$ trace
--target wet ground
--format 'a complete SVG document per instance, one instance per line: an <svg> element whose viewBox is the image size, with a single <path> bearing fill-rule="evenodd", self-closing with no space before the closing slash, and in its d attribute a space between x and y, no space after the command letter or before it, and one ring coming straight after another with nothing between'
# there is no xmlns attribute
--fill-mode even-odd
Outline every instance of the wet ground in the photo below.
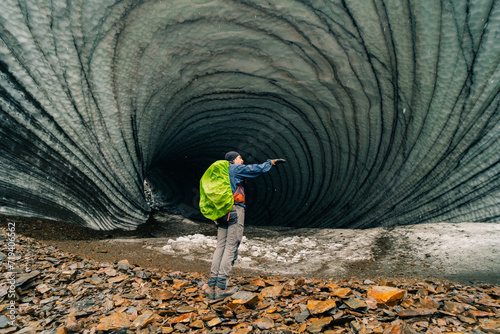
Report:
<svg viewBox="0 0 500 334"><path fill-rule="evenodd" d="M457 224L424 224L391 228L377 228L361 230L337 229L297 229L277 227L246 227L245 235L234 270L235 274L298 276L317 278L330 278L338 280L392 278L443 279L467 284L480 282L500 284L500 224L461 223ZM115 262L126 259L131 263L147 268L154 268L178 271L208 273L215 244L216 227L208 223L194 222L179 216L158 213L135 231L96 231L70 224L34 218L0 217L0 225L7 227L7 221L16 222L16 232L36 239L65 251L102 262Z"/></svg>

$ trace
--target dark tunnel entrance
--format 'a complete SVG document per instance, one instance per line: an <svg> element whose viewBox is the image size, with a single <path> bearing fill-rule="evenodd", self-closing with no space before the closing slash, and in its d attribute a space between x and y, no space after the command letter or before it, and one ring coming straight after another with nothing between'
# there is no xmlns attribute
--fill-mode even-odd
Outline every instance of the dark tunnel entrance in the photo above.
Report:
<svg viewBox="0 0 500 334"><path fill-rule="evenodd" d="M145 192L146 200L153 211L164 212L179 215L194 221L209 222L201 213L199 209L199 182L206 169L216 160L223 160L225 152L221 152L213 159L199 157L195 161L188 156L179 159L169 160L157 165L149 170L145 182ZM246 222L250 225L287 225L275 216L279 215L274 212L271 204L267 203L277 190L273 188L272 183L273 175L262 176L261 180L251 179L245 181L244 185L247 196ZM247 158L245 164L264 162L267 159L257 160L242 151L241 155Z"/></svg>

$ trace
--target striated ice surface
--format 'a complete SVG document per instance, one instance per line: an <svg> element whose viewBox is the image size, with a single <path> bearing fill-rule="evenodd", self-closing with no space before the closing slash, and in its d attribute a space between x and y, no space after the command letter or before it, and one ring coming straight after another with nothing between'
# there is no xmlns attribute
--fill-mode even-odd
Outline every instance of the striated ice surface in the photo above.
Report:
<svg viewBox="0 0 500 334"><path fill-rule="evenodd" d="M357 228L443 222L500 222L500 2L494 0L400 1L227 1L106 0L100 1L0 1L0 214L54 218L99 229L133 229L147 220L151 208L171 211L192 219L200 218L196 196L200 177L209 164L231 149L240 152L247 163L261 162L268 158L285 158L287 163L248 183L248 224L306 227ZM276 253L286 261L295 261L277 248ZM145 189L153 200L146 202Z"/></svg>

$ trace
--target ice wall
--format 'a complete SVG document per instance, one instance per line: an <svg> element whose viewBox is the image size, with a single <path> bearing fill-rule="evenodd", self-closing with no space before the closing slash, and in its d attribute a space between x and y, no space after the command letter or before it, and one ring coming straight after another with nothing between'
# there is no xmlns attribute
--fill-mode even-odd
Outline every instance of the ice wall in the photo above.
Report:
<svg viewBox="0 0 500 334"><path fill-rule="evenodd" d="M500 222L500 209L500 32L500 2L492 0L454 1L321 1L125 0L27 1L1 0L0 9L0 214L48 217L101 229L132 228L145 221L150 209L144 198L144 180L162 206L195 218L197 182L206 167L229 150L238 150L248 164L279 156L289 162L248 183L248 223L318 227L365 227L437 222Z"/></svg>

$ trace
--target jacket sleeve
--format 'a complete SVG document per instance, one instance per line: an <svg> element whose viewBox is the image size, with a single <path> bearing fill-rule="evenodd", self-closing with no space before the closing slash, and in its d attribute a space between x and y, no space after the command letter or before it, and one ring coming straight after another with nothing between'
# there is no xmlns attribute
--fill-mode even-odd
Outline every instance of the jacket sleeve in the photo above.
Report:
<svg viewBox="0 0 500 334"><path fill-rule="evenodd" d="M269 171L272 167L272 165L271 160L267 160L267 161L261 164L239 165L238 166L237 170L235 171L237 175L243 178L254 178L259 176Z"/></svg>

